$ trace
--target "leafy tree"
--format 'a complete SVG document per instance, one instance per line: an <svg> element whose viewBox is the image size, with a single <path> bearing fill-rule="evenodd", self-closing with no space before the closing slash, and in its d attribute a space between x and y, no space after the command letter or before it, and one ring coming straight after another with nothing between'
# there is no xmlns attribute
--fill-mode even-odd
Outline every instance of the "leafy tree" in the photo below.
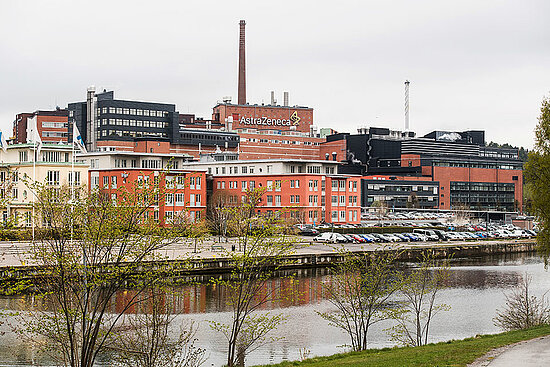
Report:
<svg viewBox="0 0 550 367"><path fill-rule="evenodd" d="M23 325L21 336L32 341L45 340L44 350L58 361L61 365L75 367L92 367L98 356L108 346L111 334L127 311L144 300L142 296L145 291L165 278L147 267L147 261L158 259L154 252L179 238L168 228L162 228L152 218L153 205L162 193L158 186L135 186L130 189L121 188L114 194L109 194L98 189L89 193L84 189L77 190L76 195L67 187L58 188L37 183L28 183L37 195L35 220L46 228L39 233L43 236L33 244L30 255L37 268L32 283L17 284L12 286L12 291L20 291L26 287L39 302L21 320ZM116 308L112 308L115 296L123 292L125 297L117 298ZM163 275L170 276L169 269ZM130 287L132 292L124 293Z"/></svg>
<svg viewBox="0 0 550 367"><path fill-rule="evenodd" d="M493 321L495 325L505 330L518 330L546 324L550 324L550 310L544 294L540 299L530 293L530 285L532 280L531 276L526 274L516 289L510 294L506 295L506 306L502 311L497 309L497 314Z"/></svg>
<svg viewBox="0 0 550 367"><path fill-rule="evenodd" d="M437 297L449 276L449 265L437 266L432 253L425 252L419 265L418 268L412 270L410 274L400 273L399 277L400 287L398 293L400 305L392 317L398 324L388 330L392 339L406 346L418 346L427 344L428 342L430 324L434 316L441 311L448 310L449 305L437 303Z"/></svg>
<svg viewBox="0 0 550 367"><path fill-rule="evenodd" d="M540 219L539 231L537 235L537 241L540 252L547 263L550 255L550 99L543 100L540 114L535 132L535 144L534 149L529 154L529 159L526 164L524 173L526 181L526 188L529 194L532 213Z"/></svg>
<svg viewBox="0 0 550 367"><path fill-rule="evenodd" d="M226 304L231 308L231 318L228 323L210 322L212 329L222 333L227 341L227 367L244 366L246 355L263 345L276 339L269 337L269 333L286 320L282 314L260 313L256 312L269 302L292 298L296 295L292 287L284 287L285 281L271 282L273 278L286 260L286 256L292 252L294 243L281 229L279 219L257 215L256 208L261 198L262 190L249 190L247 194L247 199L238 207L228 209L231 213L230 231L238 236L240 250L225 253L233 267L230 274L226 277L211 279L214 284L225 289L227 294Z"/></svg>
<svg viewBox="0 0 550 367"><path fill-rule="evenodd" d="M355 351L366 350L368 346L368 334L370 326L389 317L391 306L390 298L398 288L397 273L393 263L399 256L399 252L353 253L342 251L343 261L335 266L328 281L322 286L329 296L329 300L336 308L335 312L317 313L332 325L339 328L348 334L351 342L351 348Z"/></svg>

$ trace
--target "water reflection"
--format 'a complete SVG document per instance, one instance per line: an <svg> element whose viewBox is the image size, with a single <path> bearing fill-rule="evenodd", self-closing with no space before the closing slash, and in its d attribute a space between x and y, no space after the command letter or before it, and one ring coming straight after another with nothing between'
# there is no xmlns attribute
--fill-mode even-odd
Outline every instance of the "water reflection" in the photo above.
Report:
<svg viewBox="0 0 550 367"><path fill-rule="evenodd" d="M492 322L495 310L504 304L504 292L517 284L527 272L533 277L532 294L541 295L550 288L550 279L541 260L532 254L515 254L471 259L453 259L448 288L441 292L441 301L452 306L451 311L433 321L431 341L437 341L460 338L481 334L499 332ZM299 359L299 349L311 350L311 356L330 354L343 351L339 347L347 342L346 336L337 329L330 327L315 311L325 312L333 309L321 284L330 280L328 269L303 269L298 271L294 282L284 278L274 278L267 287L274 287L279 284L298 289L301 297L291 300L267 303L261 312L281 312L289 318L288 322L276 332L274 336L285 336L285 341L262 348L251 355L247 362L251 364L270 363L288 359L292 360ZM201 278L199 283L177 287L174 292L166 296L166 301L173 306L173 312L179 314L174 322L178 323L193 320L200 324L197 336L200 344L210 352L208 365L223 365L225 341L220 335L211 331L206 321L227 321L230 315L225 301L227 297L226 290L209 283L207 278ZM29 365L36 356L33 348L18 341L5 324L2 328L6 333L0 340L0 365ZM370 333L371 347L392 346L383 329L391 326L391 321L377 324ZM21 310L34 301L32 296L0 298L0 308L11 310ZM111 306L112 311L118 310L124 298L132 296L132 290L118 293Z"/></svg>

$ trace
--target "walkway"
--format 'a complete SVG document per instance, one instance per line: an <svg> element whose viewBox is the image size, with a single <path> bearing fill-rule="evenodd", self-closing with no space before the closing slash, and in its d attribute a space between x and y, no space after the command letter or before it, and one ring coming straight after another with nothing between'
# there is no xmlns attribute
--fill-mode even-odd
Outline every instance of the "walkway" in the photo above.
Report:
<svg viewBox="0 0 550 367"><path fill-rule="evenodd" d="M550 366L550 335L518 343L491 351L486 355L469 365L469 367L537 367Z"/></svg>

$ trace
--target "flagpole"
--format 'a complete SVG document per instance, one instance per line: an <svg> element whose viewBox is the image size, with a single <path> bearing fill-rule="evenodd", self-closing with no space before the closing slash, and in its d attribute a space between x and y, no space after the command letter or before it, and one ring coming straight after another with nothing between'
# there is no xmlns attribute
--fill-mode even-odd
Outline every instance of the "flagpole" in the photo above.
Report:
<svg viewBox="0 0 550 367"><path fill-rule="evenodd" d="M32 240L34 243L35 239L35 222L36 218L35 216L36 196L35 192L36 188L36 169L37 149L36 144L37 146L37 141L35 141L33 145L34 150L33 159L33 182L35 186L35 190L32 190L33 194L32 218Z"/></svg>
<svg viewBox="0 0 550 367"><path fill-rule="evenodd" d="M71 225L71 244L73 241L73 220L74 214L73 216L74 208L74 185L75 179L74 164L75 160L74 139L74 131L73 133L72 146L71 151L72 149L71 170ZM73 128L74 130L74 126L73 124Z"/></svg>

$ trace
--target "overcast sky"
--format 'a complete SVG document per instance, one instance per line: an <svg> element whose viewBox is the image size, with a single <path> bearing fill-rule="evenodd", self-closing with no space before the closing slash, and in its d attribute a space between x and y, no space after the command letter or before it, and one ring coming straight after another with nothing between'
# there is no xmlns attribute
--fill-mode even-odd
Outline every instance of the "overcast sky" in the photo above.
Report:
<svg viewBox="0 0 550 367"><path fill-rule="evenodd" d="M190 112L202 117L210 117L212 107L225 96L237 97L238 23L241 18L247 20L247 97L249 103L269 102L271 89L282 103L282 91L289 91L291 104L314 107L314 125L354 133L357 127L374 126L402 129L404 125L404 80L410 80L410 128L421 135L436 129L448 130L485 129L487 140L531 147L542 98L550 95L550 0L487 0L331 1L150 1L0 0L0 129L10 133L16 113L67 106L69 102L84 101L88 85L115 91L115 98L174 103L180 112Z"/></svg>

